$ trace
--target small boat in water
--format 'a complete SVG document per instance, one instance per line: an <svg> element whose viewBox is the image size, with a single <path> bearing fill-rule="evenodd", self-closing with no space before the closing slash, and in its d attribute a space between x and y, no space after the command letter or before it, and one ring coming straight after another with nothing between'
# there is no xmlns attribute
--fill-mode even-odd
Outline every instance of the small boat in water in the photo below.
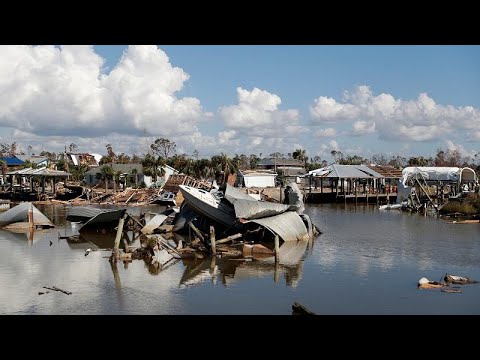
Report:
<svg viewBox="0 0 480 360"><path fill-rule="evenodd" d="M165 192L151 202L153 204L155 204L177 206L176 200L176 194L172 192Z"/></svg>

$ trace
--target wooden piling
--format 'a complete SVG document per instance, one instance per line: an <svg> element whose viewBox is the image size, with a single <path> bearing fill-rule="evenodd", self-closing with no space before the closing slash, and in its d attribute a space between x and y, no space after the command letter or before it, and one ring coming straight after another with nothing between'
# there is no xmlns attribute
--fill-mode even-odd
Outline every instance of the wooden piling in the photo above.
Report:
<svg viewBox="0 0 480 360"><path fill-rule="evenodd" d="M280 258L279 260L279 236L277 235L275 235L275 251L274 249L275 257L275 262L279 262Z"/></svg>
<svg viewBox="0 0 480 360"><path fill-rule="evenodd" d="M34 227L33 209L33 206L34 205L30 204L29 213L28 212L29 216L29 225L30 229L33 229Z"/></svg>
<svg viewBox="0 0 480 360"><path fill-rule="evenodd" d="M213 226L211 224L210 229L210 239L212 254L215 255L216 255L216 245L215 234L215 230Z"/></svg>
<svg viewBox="0 0 480 360"><path fill-rule="evenodd" d="M119 246L121 238L122 238L124 221L128 215L128 214L124 213L126 214L120 218L119 221L113 250L111 259L116 261L119 257Z"/></svg>

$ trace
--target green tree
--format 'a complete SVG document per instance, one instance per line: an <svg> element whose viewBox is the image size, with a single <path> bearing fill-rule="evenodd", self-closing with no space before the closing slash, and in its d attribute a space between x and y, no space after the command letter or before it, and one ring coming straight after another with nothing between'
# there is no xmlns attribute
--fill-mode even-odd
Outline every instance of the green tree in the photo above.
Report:
<svg viewBox="0 0 480 360"><path fill-rule="evenodd" d="M138 172L137 168L133 168L130 173L134 178L135 188L138 188Z"/></svg>
<svg viewBox="0 0 480 360"><path fill-rule="evenodd" d="M113 178L113 175L114 171L112 167L112 166L105 165L101 170L100 173L98 173L96 174L97 178L98 178L105 182L105 192L109 191L108 190L108 184L109 180Z"/></svg>
<svg viewBox="0 0 480 360"><path fill-rule="evenodd" d="M249 166L252 170L257 168L257 166L261 159L254 154L251 154L248 159L249 159Z"/></svg>
<svg viewBox="0 0 480 360"><path fill-rule="evenodd" d="M222 152L221 155L217 155L212 157L212 166L215 172L215 177L222 176L222 183L225 183L228 178L228 175L236 173L237 169L233 161L228 156L228 155Z"/></svg>

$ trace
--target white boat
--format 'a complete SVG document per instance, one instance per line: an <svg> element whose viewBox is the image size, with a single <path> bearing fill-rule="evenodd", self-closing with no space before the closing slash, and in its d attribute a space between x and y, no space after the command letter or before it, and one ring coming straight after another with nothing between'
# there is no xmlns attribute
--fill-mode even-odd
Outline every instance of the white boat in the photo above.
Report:
<svg viewBox="0 0 480 360"><path fill-rule="evenodd" d="M197 212L209 218L226 226L231 226L234 222L236 217L233 207L222 201L219 196L204 190L184 185L178 185L187 204Z"/></svg>
<svg viewBox="0 0 480 360"><path fill-rule="evenodd" d="M152 204L169 205L173 206L177 206L176 200L176 194L172 192L165 192L151 202Z"/></svg>

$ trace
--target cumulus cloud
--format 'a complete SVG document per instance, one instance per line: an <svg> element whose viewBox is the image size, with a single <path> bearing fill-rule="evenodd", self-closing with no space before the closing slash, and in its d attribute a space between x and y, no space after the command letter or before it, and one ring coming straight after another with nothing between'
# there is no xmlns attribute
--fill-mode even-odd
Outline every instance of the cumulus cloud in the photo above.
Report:
<svg viewBox="0 0 480 360"><path fill-rule="evenodd" d="M416 100L407 100L395 99L392 95L383 93L375 96L367 85L357 86L352 92L345 91L342 99L339 103L335 99L322 96L316 99L310 109L312 119L315 124L346 122L352 122L352 135L362 135L377 132L381 138L385 139L403 141L426 141L439 139L453 130L460 130L477 129L480 125L480 110L471 106L461 106L443 105L437 104L427 93L421 93Z"/></svg>
<svg viewBox="0 0 480 360"><path fill-rule="evenodd" d="M320 129L316 131L314 135L317 137L334 137L336 134L337 133L335 128L323 128L325 129Z"/></svg>
<svg viewBox="0 0 480 360"><path fill-rule="evenodd" d="M72 135L101 136L113 132L128 134L136 133L140 134L146 130L152 135L167 136L193 133L197 131L196 124L202 118L211 115L203 112L198 98L188 97L181 98L176 95L183 87L190 76L180 68L172 66L166 53L156 46L129 46L118 63L109 74L102 74L104 61L94 50L92 46L0 46L0 126L8 127L42 135Z"/></svg>
<svg viewBox="0 0 480 360"><path fill-rule="evenodd" d="M355 135L363 135L373 133L375 132L375 122L371 121L356 121L353 123L352 130L352 134Z"/></svg>
<svg viewBox="0 0 480 360"><path fill-rule="evenodd" d="M446 146L448 150L453 151L457 151L464 157L469 157L473 159L477 153L476 151L470 151L465 148L462 144L456 144L452 141L451 140L447 140L446 142Z"/></svg>
<svg viewBox="0 0 480 360"><path fill-rule="evenodd" d="M255 88L251 91L238 87L237 94L238 104L220 108L220 115L224 120L226 128L235 130L247 135L255 133L255 136L259 136L267 138L274 137L285 137L301 133L303 129L299 125L299 114L298 110L290 109L284 111L277 109L281 103L281 99L278 95L270 93L268 91Z"/></svg>

